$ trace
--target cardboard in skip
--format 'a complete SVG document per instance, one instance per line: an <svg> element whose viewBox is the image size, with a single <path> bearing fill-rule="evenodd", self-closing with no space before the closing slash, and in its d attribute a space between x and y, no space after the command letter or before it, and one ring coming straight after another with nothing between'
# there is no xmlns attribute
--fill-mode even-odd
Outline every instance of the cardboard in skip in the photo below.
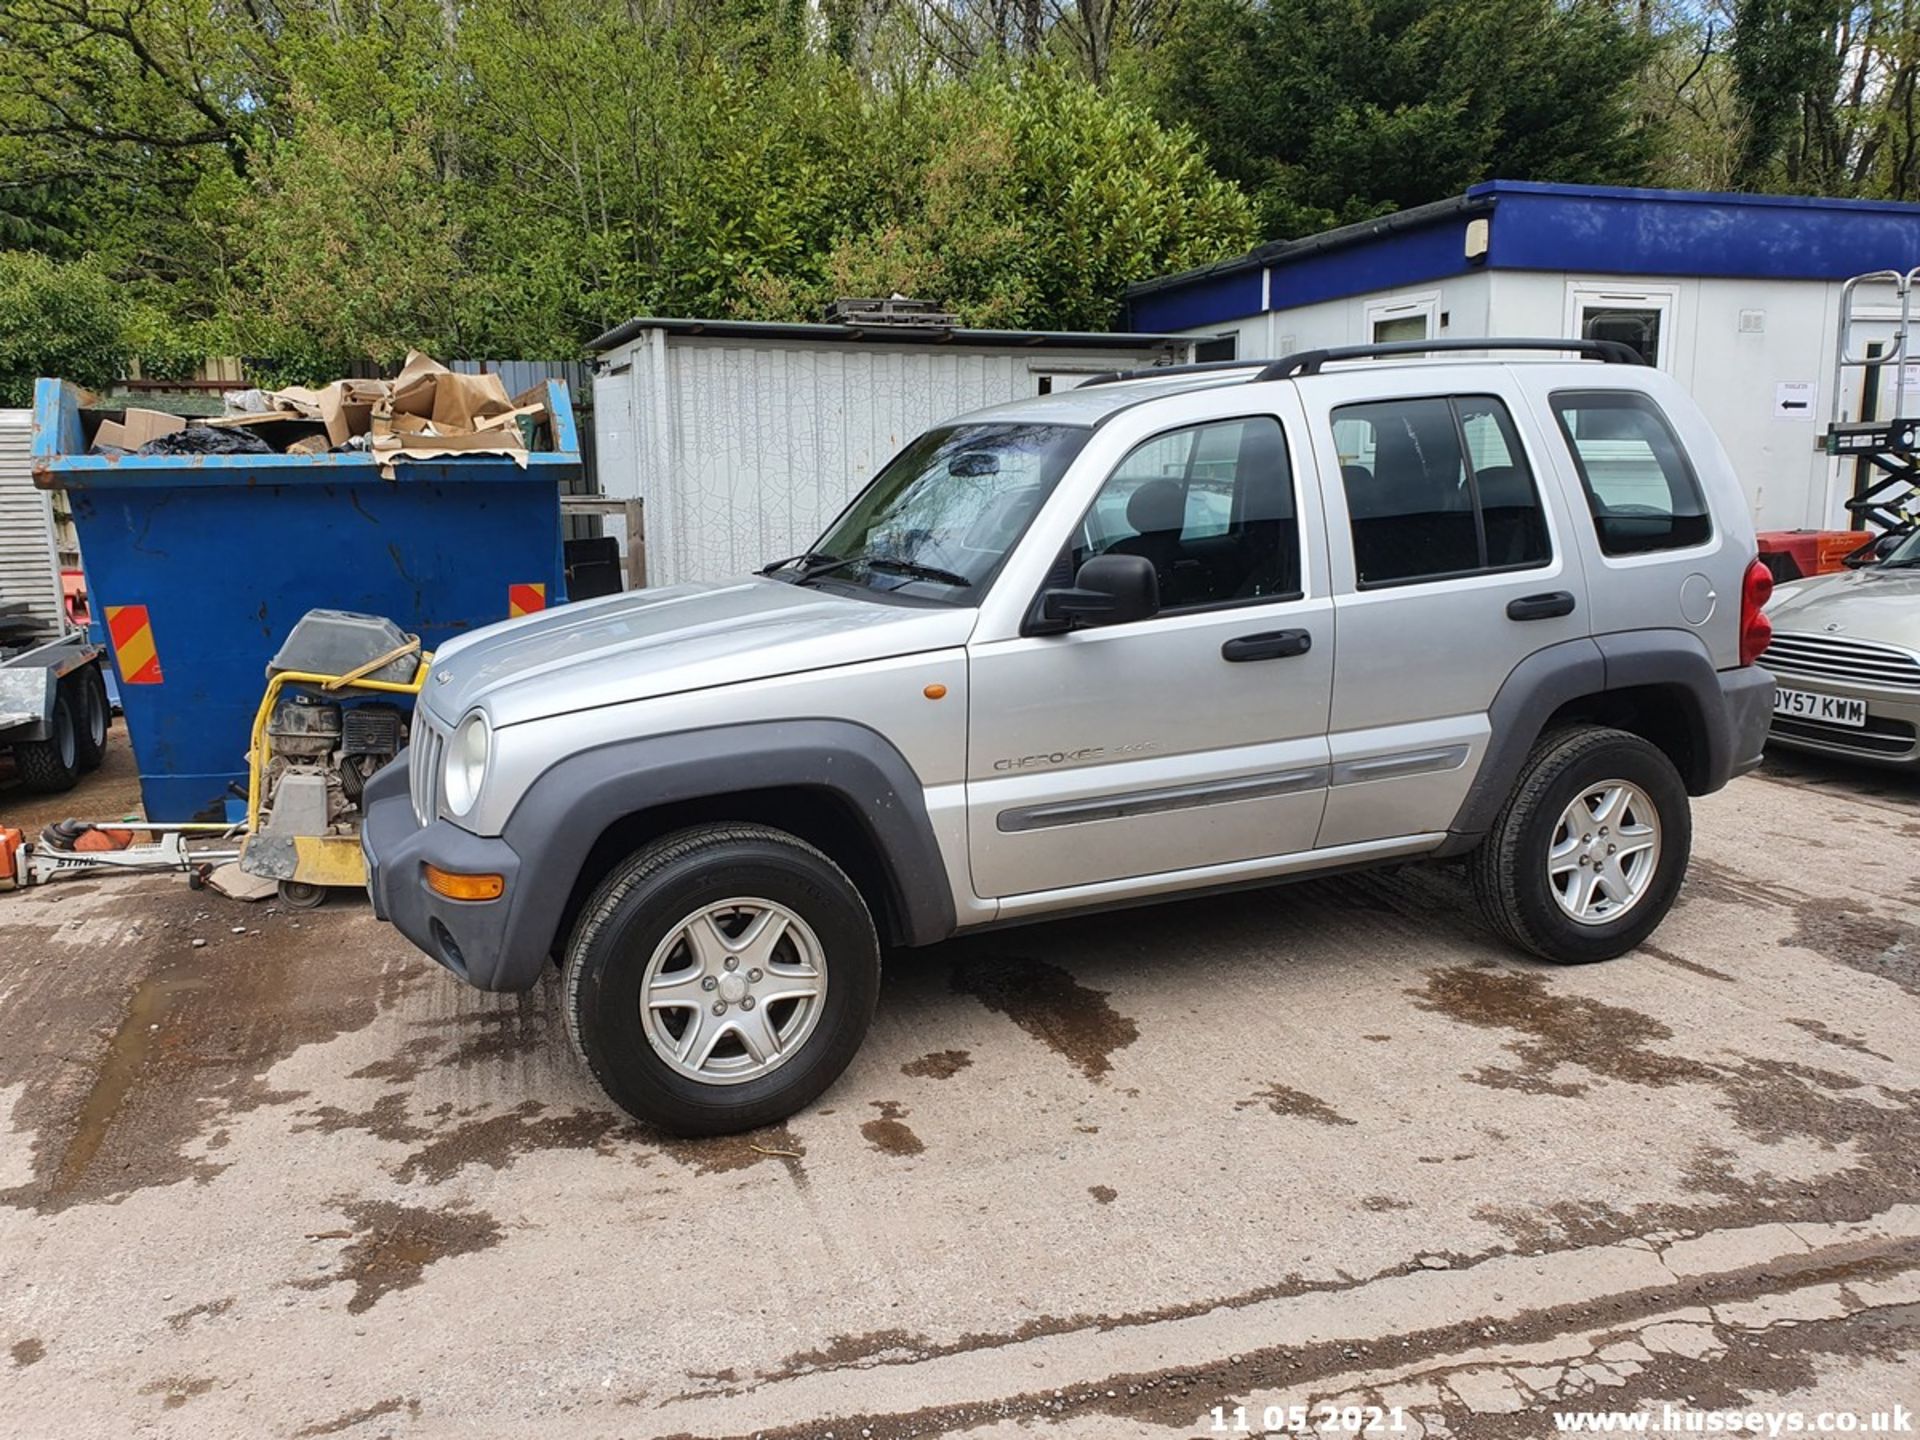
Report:
<svg viewBox="0 0 1920 1440"><path fill-rule="evenodd" d="M543 385L510 398L498 373L458 373L421 352L412 351L394 380L344 378L321 387L287 386L278 390L246 389L225 394L226 414L194 423L207 427L192 433L206 440L203 446L176 446L172 453L225 453L215 451L212 432L242 432L270 452L309 455L345 450L373 454L387 479L398 462L480 454L506 457L525 467L529 452L543 444L547 410ZM182 418L157 411L135 409L101 420L92 447L132 451L187 425Z"/></svg>
<svg viewBox="0 0 1920 1440"><path fill-rule="evenodd" d="M134 451L154 438L186 428L186 421L178 416L143 408L127 408L121 421L103 420L95 432L91 448L96 451L111 450Z"/></svg>
<svg viewBox="0 0 1920 1440"><path fill-rule="evenodd" d="M525 467L527 442L518 424L503 423L523 409L544 412L544 406L524 396L511 400L497 374L470 375L453 372L419 352L412 352L386 398L375 404L372 414L372 448L387 473L398 459L422 460L479 453L504 456Z"/></svg>
<svg viewBox="0 0 1920 1440"><path fill-rule="evenodd" d="M316 390L307 387L289 386L275 393L277 399L324 423L330 448L342 447L355 435L370 432L373 408L389 391L389 382L359 379L342 379Z"/></svg>

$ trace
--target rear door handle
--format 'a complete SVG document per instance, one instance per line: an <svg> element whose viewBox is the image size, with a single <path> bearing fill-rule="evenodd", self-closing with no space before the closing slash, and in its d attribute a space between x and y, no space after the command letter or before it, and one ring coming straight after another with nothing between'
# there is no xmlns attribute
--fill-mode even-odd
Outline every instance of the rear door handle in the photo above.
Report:
<svg viewBox="0 0 1920 1440"><path fill-rule="evenodd" d="M1510 601L1506 608L1508 618L1517 621L1528 621L1561 617L1571 614L1576 606L1575 596L1570 592L1560 591L1518 598Z"/></svg>
<svg viewBox="0 0 1920 1440"><path fill-rule="evenodd" d="M1221 653L1224 660L1236 663L1297 656L1308 652L1311 648L1312 634L1306 629L1292 629L1244 636L1227 640L1222 646Z"/></svg>

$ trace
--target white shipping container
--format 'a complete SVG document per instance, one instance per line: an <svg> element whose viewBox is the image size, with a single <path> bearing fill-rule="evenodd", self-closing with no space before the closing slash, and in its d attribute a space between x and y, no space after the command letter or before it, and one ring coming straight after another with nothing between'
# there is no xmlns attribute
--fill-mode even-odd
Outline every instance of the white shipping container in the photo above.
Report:
<svg viewBox="0 0 1920 1440"><path fill-rule="evenodd" d="M841 325L787 325L679 320L636 320L593 343L600 362L593 390L600 485L609 497L643 499L650 584L727 580L805 548L890 458L924 429L971 409L1073 386L1098 373L1189 360L1190 343L1180 337L945 330L873 338L873 330Z"/></svg>

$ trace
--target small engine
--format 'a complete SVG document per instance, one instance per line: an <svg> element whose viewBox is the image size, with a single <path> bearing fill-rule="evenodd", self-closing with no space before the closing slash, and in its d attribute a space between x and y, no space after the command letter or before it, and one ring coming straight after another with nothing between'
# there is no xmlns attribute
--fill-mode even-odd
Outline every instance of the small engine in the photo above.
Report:
<svg viewBox="0 0 1920 1440"><path fill-rule="evenodd" d="M357 824L365 786L374 774L396 757L407 741L408 709L360 691L334 690L311 684L288 684L274 708L266 728L271 754L262 777L262 832L284 836L350 833ZM389 620L350 612L315 610L302 617L270 664L270 673L296 672L407 683L419 672L418 645Z"/></svg>
<svg viewBox="0 0 1920 1440"><path fill-rule="evenodd" d="M335 701L305 690L284 693L268 723L271 756L263 778L264 828L288 833L305 834L326 833L358 814L366 782L405 747L407 731L403 710L391 703L365 700Z"/></svg>

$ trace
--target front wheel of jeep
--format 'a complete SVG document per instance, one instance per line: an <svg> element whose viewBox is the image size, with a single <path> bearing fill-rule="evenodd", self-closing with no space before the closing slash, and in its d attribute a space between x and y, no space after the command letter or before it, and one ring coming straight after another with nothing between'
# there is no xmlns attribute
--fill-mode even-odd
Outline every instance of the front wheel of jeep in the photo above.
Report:
<svg viewBox="0 0 1920 1440"><path fill-rule="evenodd" d="M1513 944L1551 962L1571 964L1610 959L1636 948L1661 923L1677 896L1690 856L1691 816L1685 785L1668 756L1642 737L1610 728L1585 727L1551 733L1535 747L1484 843L1468 861L1475 895L1489 924Z"/></svg>
<svg viewBox="0 0 1920 1440"><path fill-rule="evenodd" d="M773 1123L804 1107L837 1079L861 1043L877 1004L881 956L873 919L857 888L826 855L790 834L753 824L704 826L664 837L615 867L584 906L566 949L563 984L569 1037L597 1081L622 1109L671 1133L690 1136L732 1133Z"/></svg>

